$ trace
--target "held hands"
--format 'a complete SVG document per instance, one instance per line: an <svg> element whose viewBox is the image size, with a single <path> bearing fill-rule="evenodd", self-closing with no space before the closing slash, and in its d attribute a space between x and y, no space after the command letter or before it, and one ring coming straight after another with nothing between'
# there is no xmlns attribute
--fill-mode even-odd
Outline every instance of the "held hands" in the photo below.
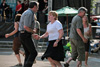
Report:
<svg viewBox="0 0 100 67"><path fill-rule="evenodd" d="M41 39L39 38L41 37L37 34L32 34L33 38L37 40Z"/></svg>
<svg viewBox="0 0 100 67"><path fill-rule="evenodd" d="M53 47L57 47L58 43L59 42L54 42Z"/></svg>

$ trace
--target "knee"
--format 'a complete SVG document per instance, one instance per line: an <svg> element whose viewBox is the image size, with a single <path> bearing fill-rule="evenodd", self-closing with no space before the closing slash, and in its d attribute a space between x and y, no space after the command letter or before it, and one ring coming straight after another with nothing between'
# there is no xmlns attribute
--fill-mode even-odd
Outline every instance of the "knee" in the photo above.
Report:
<svg viewBox="0 0 100 67"><path fill-rule="evenodd" d="M14 48L12 48L15 54L19 54L19 50L18 50Z"/></svg>
<svg viewBox="0 0 100 67"><path fill-rule="evenodd" d="M48 59L49 61L53 61L52 60L49 56Z"/></svg>

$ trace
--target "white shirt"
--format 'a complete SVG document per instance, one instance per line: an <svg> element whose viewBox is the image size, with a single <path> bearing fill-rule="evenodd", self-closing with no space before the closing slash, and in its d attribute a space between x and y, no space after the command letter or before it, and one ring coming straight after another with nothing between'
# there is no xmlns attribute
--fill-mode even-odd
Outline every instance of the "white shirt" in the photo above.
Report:
<svg viewBox="0 0 100 67"><path fill-rule="evenodd" d="M56 20L55 22L51 24L51 21L47 26L47 31L49 35L48 41L49 39L49 41L53 40L57 40L59 36L59 32L57 32L61 29L63 29L62 24L61 25L60 21Z"/></svg>
<svg viewBox="0 0 100 67"><path fill-rule="evenodd" d="M84 37L87 39L90 37L85 34L86 33L89 31L89 26L85 28L84 29Z"/></svg>

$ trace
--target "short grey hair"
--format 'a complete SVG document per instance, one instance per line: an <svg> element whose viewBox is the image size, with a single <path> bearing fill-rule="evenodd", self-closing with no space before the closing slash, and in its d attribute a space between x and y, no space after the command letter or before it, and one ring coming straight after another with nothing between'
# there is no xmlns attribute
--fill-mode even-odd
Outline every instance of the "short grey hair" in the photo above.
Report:
<svg viewBox="0 0 100 67"><path fill-rule="evenodd" d="M84 7L80 7L78 10L78 14L79 13L82 11L88 12L86 11L88 10Z"/></svg>

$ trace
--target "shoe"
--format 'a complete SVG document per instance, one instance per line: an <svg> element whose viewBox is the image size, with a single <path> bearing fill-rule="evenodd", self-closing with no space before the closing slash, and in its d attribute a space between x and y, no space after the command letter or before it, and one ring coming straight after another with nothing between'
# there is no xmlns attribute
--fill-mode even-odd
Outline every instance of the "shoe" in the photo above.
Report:
<svg viewBox="0 0 100 67"><path fill-rule="evenodd" d="M22 64L18 64L14 65L17 66L22 67Z"/></svg>
<svg viewBox="0 0 100 67"><path fill-rule="evenodd" d="M69 67L69 64L67 63L63 65L65 66L63 67Z"/></svg>

